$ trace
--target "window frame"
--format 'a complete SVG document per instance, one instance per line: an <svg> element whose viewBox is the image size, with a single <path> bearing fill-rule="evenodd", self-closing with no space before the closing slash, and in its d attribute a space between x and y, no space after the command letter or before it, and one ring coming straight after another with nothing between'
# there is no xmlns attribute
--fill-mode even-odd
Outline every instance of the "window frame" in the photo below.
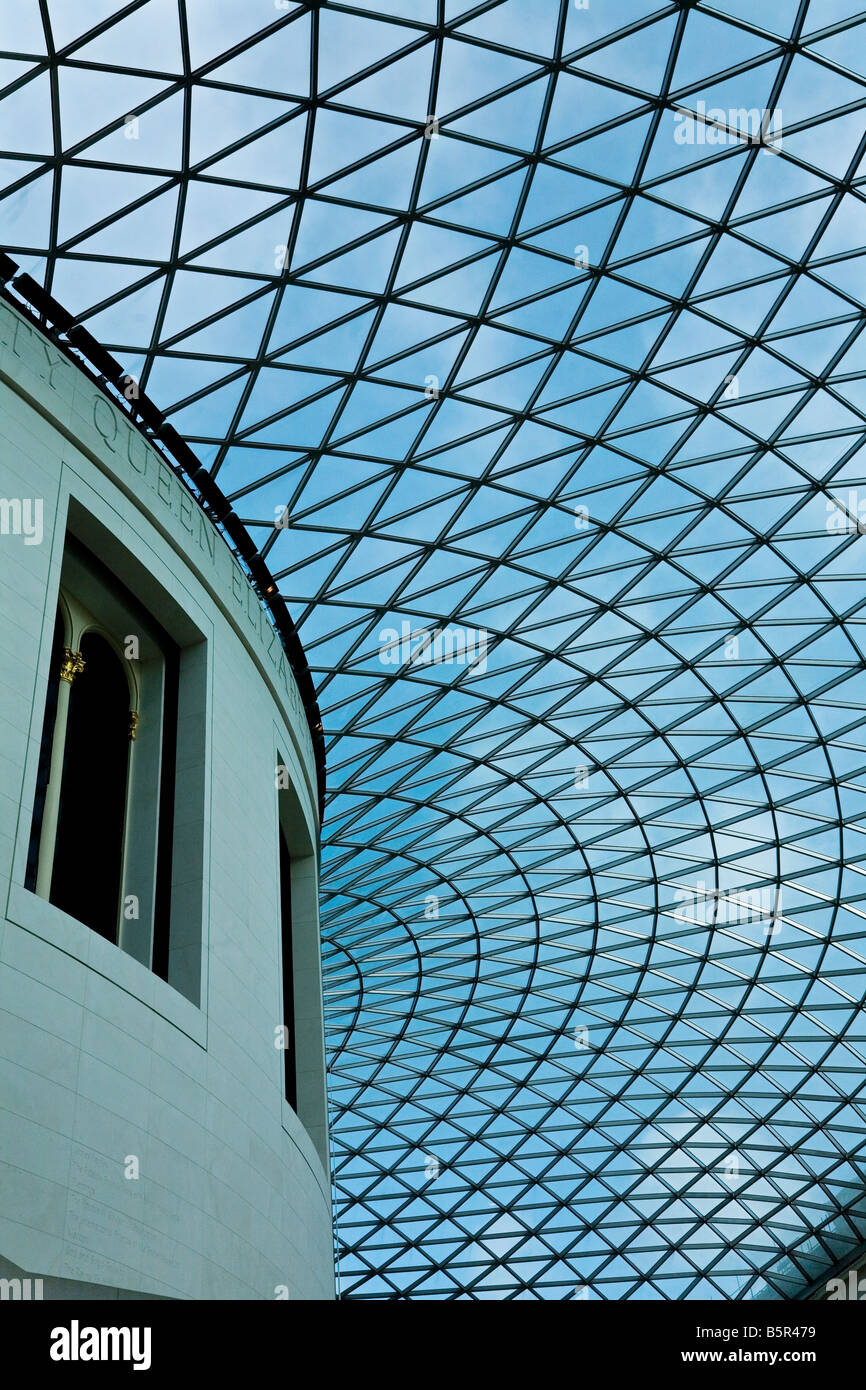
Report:
<svg viewBox="0 0 866 1390"><path fill-rule="evenodd" d="M211 620L189 592L176 596L184 581L173 565L165 563L147 540L133 551L120 539L115 514L65 465L66 486L58 512L40 637L30 739L7 915L21 926L57 943L108 978L124 979L130 991L151 1002L198 1041L207 993L208 879L210 820L208 798L211 754L209 728L213 671ZM64 562L69 538L107 572L113 585L127 593L152 626L168 635L176 658L177 700L173 795L162 799L172 810L159 827L159 836L170 843L170 873L164 876L161 892L164 930L144 934L148 951L129 951L122 942L113 944L33 890L27 864L39 772L39 745L49 683L56 607L66 580ZM155 975L172 987L157 1006L149 980ZM147 975L129 974L126 962L136 971L143 965Z"/></svg>

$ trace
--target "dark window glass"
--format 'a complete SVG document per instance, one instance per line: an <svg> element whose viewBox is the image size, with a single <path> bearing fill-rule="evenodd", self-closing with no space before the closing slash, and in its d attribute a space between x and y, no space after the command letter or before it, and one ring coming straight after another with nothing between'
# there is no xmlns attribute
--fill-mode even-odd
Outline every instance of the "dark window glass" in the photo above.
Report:
<svg viewBox="0 0 866 1390"><path fill-rule="evenodd" d="M296 1059L295 1034L291 895L291 859L283 832L280 828L279 836L283 987L283 1020L289 1045L284 1049L285 1085L286 1098L293 1110L297 1111Z"/></svg>
<svg viewBox="0 0 866 1390"><path fill-rule="evenodd" d="M69 713L50 901L116 944L119 914L129 746L130 695L122 660L105 639L93 632L83 637L80 648L85 665L71 687Z"/></svg>
<svg viewBox="0 0 866 1390"><path fill-rule="evenodd" d="M152 970L161 978L168 982L171 935L172 847L174 828L175 790L177 767L177 730L179 687L179 662L177 648L166 638L164 644L165 666L164 672L163 727L159 808L157 866L152 961Z"/></svg>

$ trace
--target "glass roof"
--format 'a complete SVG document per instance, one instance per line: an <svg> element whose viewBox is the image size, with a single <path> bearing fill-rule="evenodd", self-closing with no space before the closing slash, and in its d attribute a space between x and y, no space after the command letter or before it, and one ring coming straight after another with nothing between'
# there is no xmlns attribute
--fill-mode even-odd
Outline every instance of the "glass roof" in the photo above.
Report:
<svg viewBox="0 0 866 1390"><path fill-rule="evenodd" d="M17 0L0 11L0 236L9 252L118 356L215 474L279 580L315 674L328 745L329 791L323 837L323 914L338 1245L343 1296L391 1298L714 1298L795 1296L866 1240L864 1174L866 931L864 568L866 564L866 276L864 272L866 32L854 0L719 0L718 5L638 0L380 0L376 5L257 0Z"/></svg>

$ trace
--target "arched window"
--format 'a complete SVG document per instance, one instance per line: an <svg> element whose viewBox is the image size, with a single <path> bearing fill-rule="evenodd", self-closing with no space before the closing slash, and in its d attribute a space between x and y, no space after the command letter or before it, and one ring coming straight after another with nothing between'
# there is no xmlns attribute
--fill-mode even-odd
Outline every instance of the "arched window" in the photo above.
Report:
<svg viewBox="0 0 866 1390"><path fill-rule="evenodd" d="M120 917L124 837L126 818L130 731L130 686L123 662L104 635L92 630L81 637L80 652L83 664L71 687L49 901L116 944Z"/></svg>
<svg viewBox="0 0 866 1390"><path fill-rule="evenodd" d="M186 911L181 921L179 903L189 906L192 879L201 868L195 840L197 821L174 828L181 658L177 644L134 594L90 551L68 534L64 550L33 809L25 886L171 982L191 999L198 1000L200 924ZM200 707L204 659L190 647L184 693L186 721L190 727L190 709ZM191 786L200 773L203 753L191 761L189 736L185 768Z"/></svg>

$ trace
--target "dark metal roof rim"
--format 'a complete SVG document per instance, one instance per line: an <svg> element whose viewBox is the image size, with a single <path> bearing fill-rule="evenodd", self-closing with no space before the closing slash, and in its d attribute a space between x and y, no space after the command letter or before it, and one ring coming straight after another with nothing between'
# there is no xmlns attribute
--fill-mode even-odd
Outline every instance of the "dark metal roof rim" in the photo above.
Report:
<svg viewBox="0 0 866 1390"><path fill-rule="evenodd" d="M123 384L130 376L109 352L81 326L74 326L74 317L26 273L17 274L19 267L7 254L0 253L0 297L20 312L44 335L117 406L123 409L132 426L159 452L206 515L218 527L269 612L294 675L309 728L315 758L320 822L324 811L326 780L324 734L312 676L297 630L273 576L237 513L207 470L154 403L141 390L133 402L123 395ZM9 291L9 280L26 303ZM117 394L108 390L108 384L116 388Z"/></svg>

